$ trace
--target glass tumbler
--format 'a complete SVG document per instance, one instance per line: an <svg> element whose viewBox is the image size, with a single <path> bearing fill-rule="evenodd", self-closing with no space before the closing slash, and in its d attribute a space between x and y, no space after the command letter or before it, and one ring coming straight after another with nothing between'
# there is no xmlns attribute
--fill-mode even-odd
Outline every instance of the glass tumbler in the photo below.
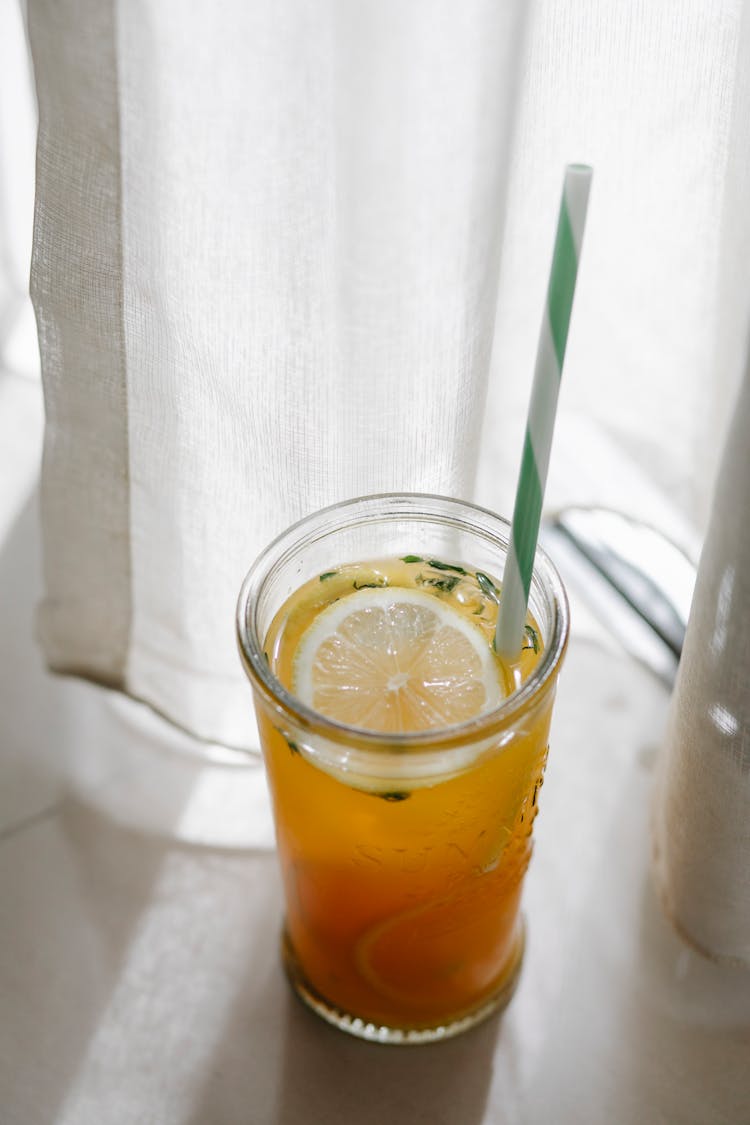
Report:
<svg viewBox="0 0 750 1125"><path fill-rule="evenodd" d="M351 1035L386 1043L423 1043L457 1034L508 1003L517 981L523 955L524 931L520 900L546 761L553 700L569 632L568 604L559 575L543 551L537 552L528 607L541 636L541 653L526 680L497 706L460 723L434 729L386 734L348 725L314 711L276 677L266 652L266 637L277 612L303 583L353 562L405 558L455 560L455 569L494 576L501 587L509 534L509 523L487 510L449 498L415 494L386 494L343 502L306 517L279 536L252 565L239 596L237 622L240 651L252 688L271 794L286 906L282 943L284 965L297 994L322 1017Z"/></svg>

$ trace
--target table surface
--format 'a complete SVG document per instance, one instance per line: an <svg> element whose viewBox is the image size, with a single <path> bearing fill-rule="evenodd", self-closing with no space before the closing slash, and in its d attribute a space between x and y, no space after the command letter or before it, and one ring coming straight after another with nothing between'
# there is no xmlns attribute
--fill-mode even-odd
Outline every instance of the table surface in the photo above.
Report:
<svg viewBox="0 0 750 1125"><path fill-rule="evenodd" d="M219 754L202 761L183 740L140 709L90 685L47 675L33 639L33 616L41 585L36 492L39 422L38 392L25 387L3 400L0 388L0 498L0 1120L6 1125L157 1123L161 1125L338 1125L444 1125L527 1123L715 1125L750 1122L750 974L713 965L681 943L660 909L651 881L649 821L654 767L668 709L668 690L574 609L574 628L552 731L552 746L525 898L529 940L520 986L508 1011L457 1039L429 1047L391 1048L357 1042L322 1023L291 996L278 961L280 886L260 772Z"/></svg>

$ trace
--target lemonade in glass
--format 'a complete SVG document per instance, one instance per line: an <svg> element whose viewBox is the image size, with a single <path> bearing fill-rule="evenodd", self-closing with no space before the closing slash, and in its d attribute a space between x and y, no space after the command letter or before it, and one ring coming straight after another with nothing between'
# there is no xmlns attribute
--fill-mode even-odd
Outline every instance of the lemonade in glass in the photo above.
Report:
<svg viewBox="0 0 750 1125"><path fill-rule="evenodd" d="M555 686L568 635L567 603L558 575L539 551L519 658L509 665L494 654L493 640L509 533L505 520L472 505L435 496L390 494L345 502L306 518L278 538L258 559L243 585L238 608L239 647L253 687L261 742L270 785L286 901L283 953L287 973L301 998L332 1024L361 1037L394 1044L424 1042L458 1033L508 1002L518 977L524 941L520 901L544 771Z"/></svg>

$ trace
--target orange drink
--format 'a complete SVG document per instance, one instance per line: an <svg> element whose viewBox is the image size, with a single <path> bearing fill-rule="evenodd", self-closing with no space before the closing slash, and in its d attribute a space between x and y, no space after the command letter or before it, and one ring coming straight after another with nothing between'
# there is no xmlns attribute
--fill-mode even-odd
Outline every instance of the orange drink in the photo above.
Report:
<svg viewBox="0 0 750 1125"><path fill-rule="evenodd" d="M238 611L239 646L253 686L262 747L272 796L286 903L283 949L287 971L299 995L321 1015L346 1031L383 1042L421 1042L456 1034L508 1001L517 978L524 946L520 899L545 765L555 684L567 637L567 607L558 577L545 558L538 560L522 648L514 665L501 663L492 646L507 540L505 521L471 505L436 497L407 495L364 498L321 511L289 530L261 556L244 584Z"/></svg>

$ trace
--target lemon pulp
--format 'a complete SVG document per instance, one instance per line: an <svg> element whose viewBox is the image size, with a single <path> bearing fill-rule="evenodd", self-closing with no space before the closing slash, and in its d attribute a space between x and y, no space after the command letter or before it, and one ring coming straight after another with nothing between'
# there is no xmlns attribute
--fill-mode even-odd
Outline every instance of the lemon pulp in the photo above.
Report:
<svg viewBox="0 0 750 1125"><path fill-rule="evenodd" d="M497 662L480 628L465 618L451 603L432 592L396 587L362 588L344 595L321 611L299 640L293 664L292 689L298 697L324 715L350 725L380 732L418 731L462 722L499 705L504 695L498 675Z"/></svg>

